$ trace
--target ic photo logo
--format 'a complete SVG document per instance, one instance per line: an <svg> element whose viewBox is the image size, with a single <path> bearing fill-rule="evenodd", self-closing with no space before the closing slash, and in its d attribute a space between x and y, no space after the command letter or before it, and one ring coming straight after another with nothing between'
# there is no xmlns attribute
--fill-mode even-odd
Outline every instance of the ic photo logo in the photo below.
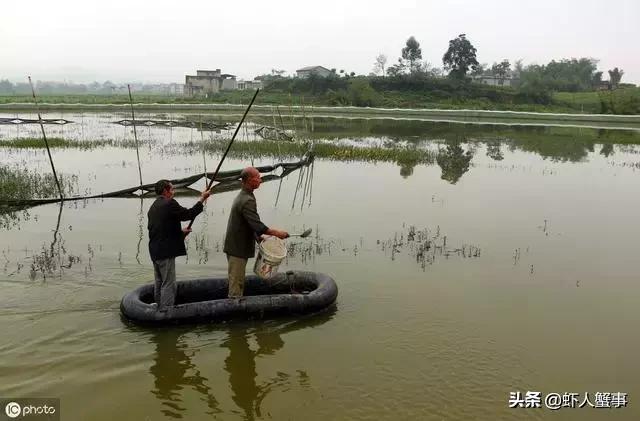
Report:
<svg viewBox="0 0 640 421"><path fill-rule="evenodd" d="M16 400L11 400L5 404L4 409L6 416L10 419L22 418L35 419L32 417L44 418L50 421L59 421L59 398L28 398L26 399L20 399L17 403Z"/></svg>
<svg viewBox="0 0 640 421"><path fill-rule="evenodd" d="M5 411L6 415L10 418L15 418L21 415L22 408L21 407L18 403L14 402L9 402L5 407Z"/></svg>

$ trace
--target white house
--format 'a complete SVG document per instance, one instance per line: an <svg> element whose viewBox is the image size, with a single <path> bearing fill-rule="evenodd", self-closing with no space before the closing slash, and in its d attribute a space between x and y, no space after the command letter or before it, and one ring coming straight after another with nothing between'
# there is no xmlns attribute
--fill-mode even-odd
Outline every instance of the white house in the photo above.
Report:
<svg viewBox="0 0 640 421"><path fill-rule="evenodd" d="M297 77L302 78L308 78L311 74L315 74L318 76L323 77L327 77L333 73L328 69L322 66L309 66L296 70Z"/></svg>
<svg viewBox="0 0 640 421"><path fill-rule="evenodd" d="M262 89L263 85L261 80L257 80L247 81L241 80L237 82L237 89L240 90L249 90Z"/></svg>
<svg viewBox="0 0 640 421"><path fill-rule="evenodd" d="M506 76L503 78L491 75L482 75L478 76L473 76L472 79L474 82L488 85L493 86L515 86L519 80L510 76Z"/></svg>

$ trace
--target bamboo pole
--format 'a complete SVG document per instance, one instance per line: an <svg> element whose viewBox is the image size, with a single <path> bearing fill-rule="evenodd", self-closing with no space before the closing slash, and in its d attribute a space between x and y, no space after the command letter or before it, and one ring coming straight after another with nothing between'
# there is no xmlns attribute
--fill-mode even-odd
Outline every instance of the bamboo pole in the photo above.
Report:
<svg viewBox="0 0 640 421"><path fill-rule="evenodd" d="M305 109L304 100L304 96L301 96L301 104L303 116L304 126L305 132L309 131L308 130L306 113Z"/></svg>
<svg viewBox="0 0 640 421"><path fill-rule="evenodd" d="M307 168L306 174L306 178L305 180L303 194L300 209L302 212L304 205L304 204L307 194L307 190L309 182L310 170L310 168Z"/></svg>
<svg viewBox="0 0 640 421"><path fill-rule="evenodd" d="M274 206L275 207L277 207L278 202L280 194L283 178L281 175L279 185L277 193L276 200Z"/></svg>
<svg viewBox="0 0 640 421"><path fill-rule="evenodd" d="M135 117L131 91L129 83L127 86L129 95L131 111L133 124L134 136L136 147L137 160L139 172L139 177L141 194L144 192L142 188L143 184L141 172L141 167L139 153L139 148L135 121Z"/></svg>
<svg viewBox="0 0 640 421"><path fill-rule="evenodd" d="M314 160L311 164L311 170L310 168L311 176L309 188L309 200L308 204L309 208L311 206L312 192L313 185L314 169L315 162Z"/></svg>
<svg viewBox="0 0 640 421"><path fill-rule="evenodd" d="M244 113L222 157L218 164L214 173L208 185L207 186L207 190L210 190L215 179L237 135L241 126L245 119L258 94L261 89L257 88L255 93ZM192 218L187 228L191 228L194 221Z"/></svg>
<svg viewBox="0 0 640 421"><path fill-rule="evenodd" d="M313 116L314 112L314 107L315 106L311 105L310 116L311 128L311 132L313 132L315 131L314 124L314 120Z"/></svg>
<svg viewBox="0 0 640 421"><path fill-rule="evenodd" d="M292 108L293 100L291 94L289 94L290 103L289 104L289 109L291 120L293 131L296 132L295 117L294 117Z"/></svg>
<svg viewBox="0 0 640 421"><path fill-rule="evenodd" d="M54 164L46 136L43 124L38 102L36 96L34 87L30 76L27 76L32 90L32 94L36 107L38 118L40 124L41 130L46 147L52 170L57 187L59 192L60 200L63 200L64 198L60 183L59 182Z"/></svg>
<svg viewBox="0 0 640 421"><path fill-rule="evenodd" d="M301 187L301 182L302 178L304 175L305 167L302 167L299 173L299 177L297 182L292 204L291 210L293 210L294 209L297 196L299 188Z"/></svg>

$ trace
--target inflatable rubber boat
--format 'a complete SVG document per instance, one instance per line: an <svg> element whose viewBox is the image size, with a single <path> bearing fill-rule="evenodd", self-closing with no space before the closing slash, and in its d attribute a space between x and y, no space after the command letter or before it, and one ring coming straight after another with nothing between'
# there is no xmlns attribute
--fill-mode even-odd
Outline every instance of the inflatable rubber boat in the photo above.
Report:
<svg viewBox="0 0 640 421"><path fill-rule="evenodd" d="M212 278L177 281L176 304L165 311L158 311L154 301L153 284L145 284L123 296L120 307L122 315L133 322L155 324L200 321L212 321L239 318L263 318L267 316L279 314L305 314L319 311L334 303L338 293L337 285L331 277L321 273L297 271L289 271L285 273L277 273L271 279L265 280L252 275L246 277L244 295L240 298L227 298L228 278Z"/></svg>

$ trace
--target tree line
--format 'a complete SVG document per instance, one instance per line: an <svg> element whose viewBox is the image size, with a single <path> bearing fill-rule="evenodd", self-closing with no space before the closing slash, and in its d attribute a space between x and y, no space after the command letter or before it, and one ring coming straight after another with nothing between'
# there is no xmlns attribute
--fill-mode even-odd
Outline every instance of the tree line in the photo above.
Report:
<svg viewBox="0 0 640 421"><path fill-rule="evenodd" d="M591 58L553 60L545 65L532 64L524 67L522 60L516 61L513 67L507 58L490 66L478 62L476 49L464 33L449 41L449 46L442 58L443 68L433 67L430 63L422 61L422 52L419 42L412 35L406 42L396 63L387 67L388 57L381 53L375 58L373 74L384 77L413 76L441 77L445 75L453 79L476 78L486 76L495 78L499 81L510 79L515 80L517 86L521 84L527 89L531 88L555 91L579 92L602 88L615 89L620 84L624 71L616 67L608 71L609 81L603 81L603 72L597 69L598 60Z"/></svg>
<svg viewBox="0 0 640 421"><path fill-rule="evenodd" d="M553 60L546 64L534 64L524 65L521 59L512 64L507 58L489 65L478 61L478 51L464 32L450 40L442 58L442 67L436 67L424 60L420 43L414 36L408 38L396 61L391 63L386 55L380 54L375 57L373 71L366 76L343 70L331 69L331 73L324 78L314 74L306 78L286 78L282 69L261 77L267 89L285 93L309 93L315 97L322 96L330 105L383 106L404 106L438 104L445 105L468 104L482 108L494 106L498 104L512 106L520 104L530 104L543 107L554 104L553 92L562 92L615 91L621 84L624 71L616 67L608 71L609 81L602 80L604 72L598 70L598 60L591 58L577 58ZM633 113L640 108L640 94L600 95L600 112ZM624 105L620 107L618 97L629 96Z"/></svg>

